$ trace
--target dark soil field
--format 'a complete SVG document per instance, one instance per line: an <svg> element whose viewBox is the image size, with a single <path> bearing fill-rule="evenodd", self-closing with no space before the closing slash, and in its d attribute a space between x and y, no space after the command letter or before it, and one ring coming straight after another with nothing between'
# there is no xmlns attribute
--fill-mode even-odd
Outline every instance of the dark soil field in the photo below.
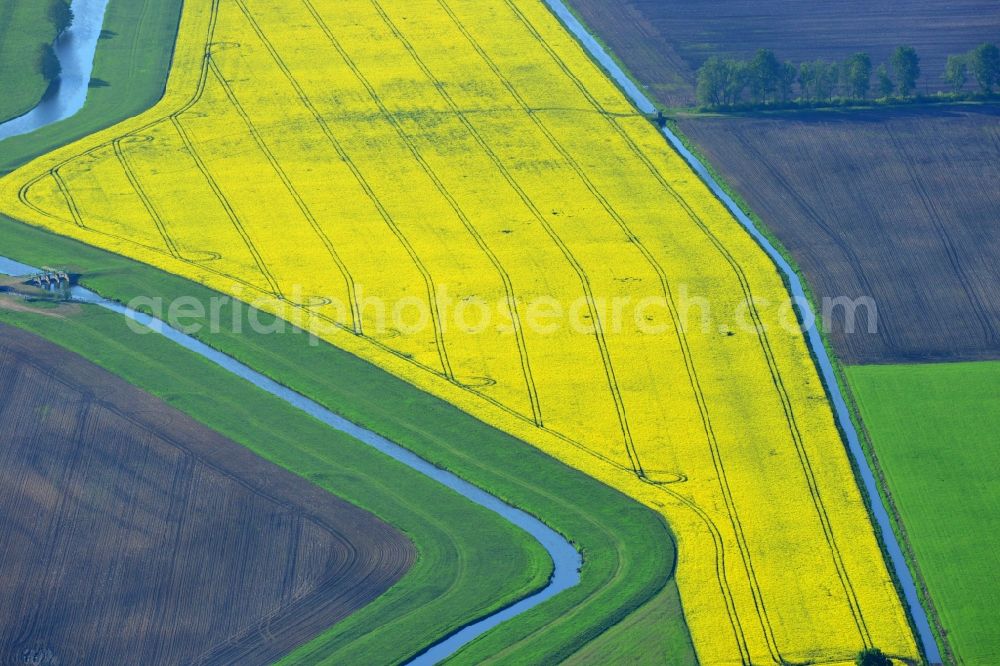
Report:
<svg viewBox="0 0 1000 666"><path fill-rule="evenodd" d="M611 47L637 78L668 106L691 106L694 102L694 73L709 56L749 57L759 48L773 49L779 58L798 62L817 59L839 60L857 51L867 51L876 64L885 61L895 46L906 43L918 49L923 75L917 88L922 92L944 89L942 79L947 55L965 52L982 42L1000 40L1000 8L995 0L843 0L836 2L805 2L801 0L717 0L712 2L685 0L574 0L570 2L589 26Z"/></svg>
<svg viewBox="0 0 1000 666"><path fill-rule="evenodd" d="M846 332L842 308L833 310L831 338L838 354L847 364L1000 359L1000 182L1000 106L970 106L951 108L801 113L767 117L682 118L678 125L778 237L799 264L818 299L871 296L878 310L877 333L869 334L862 309L853 333Z"/></svg>
<svg viewBox="0 0 1000 666"><path fill-rule="evenodd" d="M375 598L400 578L414 561L415 549L399 532L364 512L265 460L79 357L23 331L0 324L0 571L0 663L62 664L270 663Z"/></svg>

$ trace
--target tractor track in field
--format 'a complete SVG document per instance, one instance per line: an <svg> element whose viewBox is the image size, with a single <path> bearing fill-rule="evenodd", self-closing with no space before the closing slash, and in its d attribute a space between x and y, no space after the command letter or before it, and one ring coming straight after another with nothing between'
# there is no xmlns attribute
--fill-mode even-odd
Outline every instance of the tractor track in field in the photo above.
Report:
<svg viewBox="0 0 1000 666"><path fill-rule="evenodd" d="M543 426L543 418L532 370L526 348L526 344L511 277L489 245L471 222L470 218L425 159L393 114L387 108L375 89L347 52L309 0L303 0L303 3L333 47L344 61L400 138L407 146L411 154L468 231L470 235L488 258L503 282L507 303L510 310L524 377L526 382L533 414L533 420L537 426ZM239 5L248 13L243 2ZM263 39L263 35L258 28L258 33Z"/></svg>

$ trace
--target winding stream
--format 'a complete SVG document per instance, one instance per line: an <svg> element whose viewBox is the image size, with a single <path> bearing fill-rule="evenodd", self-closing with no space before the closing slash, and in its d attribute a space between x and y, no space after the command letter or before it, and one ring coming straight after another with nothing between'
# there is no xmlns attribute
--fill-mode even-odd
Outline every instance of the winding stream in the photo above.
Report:
<svg viewBox="0 0 1000 666"><path fill-rule="evenodd" d="M931 663L941 663L941 657L925 611L919 600L913 577L898 542L880 494L876 480L869 465L843 396L838 379L818 328L815 324L806 331L807 341L819 366L822 377L827 386L836 418L847 439L848 447L858 469L889 556L913 618L926 656ZM686 161L765 251L783 274L794 299L802 309L809 310L810 306L798 275L786 260L719 184L704 165L668 127L661 129L668 142ZM656 112L656 107L624 72L618 64L561 0L544 0L548 6L591 55L615 81L642 113L651 114ZM811 321L819 321L814 312Z"/></svg>
<svg viewBox="0 0 1000 666"><path fill-rule="evenodd" d="M102 28L104 15L108 0L73 0L71 5L74 15L74 21L70 27L53 45L62 69L61 77L50 89L35 108L23 115L0 124L0 140L31 132L74 115L82 108L85 102L91 78L94 56Z"/></svg>

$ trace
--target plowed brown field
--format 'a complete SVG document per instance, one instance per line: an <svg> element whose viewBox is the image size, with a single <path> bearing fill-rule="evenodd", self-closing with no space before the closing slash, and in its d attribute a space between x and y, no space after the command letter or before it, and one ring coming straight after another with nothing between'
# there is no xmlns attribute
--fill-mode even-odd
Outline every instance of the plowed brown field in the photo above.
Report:
<svg viewBox="0 0 1000 666"><path fill-rule="evenodd" d="M777 117L703 118L681 119L679 125L792 253L819 300L870 298L877 310L877 326L870 333L864 307L857 309L858 318L851 327L842 307L830 307L829 328L838 356L849 364L1000 359L1000 186L1000 106L805 113Z"/></svg>
<svg viewBox="0 0 1000 666"><path fill-rule="evenodd" d="M403 575L415 557L413 545L392 527L256 455L79 357L23 331L0 325L0 584L0 660L4 663L267 663L279 657L375 598Z"/></svg>

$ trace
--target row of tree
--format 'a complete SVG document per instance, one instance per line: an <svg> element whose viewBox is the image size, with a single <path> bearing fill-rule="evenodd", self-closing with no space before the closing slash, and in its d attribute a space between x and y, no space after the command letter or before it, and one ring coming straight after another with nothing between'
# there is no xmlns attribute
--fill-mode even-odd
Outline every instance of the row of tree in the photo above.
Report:
<svg viewBox="0 0 1000 666"><path fill-rule="evenodd" d="M800 63L780 62L772 50L760 49L750 61L710 57L697 72L697 99L702 106L713 108L747 105L758 106L790 103L794 101L812 104L829 102L836 98L863 100L872 95L874 78L874 93L878 98L910 97L915 93L920 74L920 58L913 47L898 46L887 62L874 69L870 56L863 52L856 53L841 62L813 61ZM1000 53L994 44L984 44L966 54L949 57L944 79L955 92L962 92L970 72L984 94L991 94L995 85L1000 84Z"/></svg>

